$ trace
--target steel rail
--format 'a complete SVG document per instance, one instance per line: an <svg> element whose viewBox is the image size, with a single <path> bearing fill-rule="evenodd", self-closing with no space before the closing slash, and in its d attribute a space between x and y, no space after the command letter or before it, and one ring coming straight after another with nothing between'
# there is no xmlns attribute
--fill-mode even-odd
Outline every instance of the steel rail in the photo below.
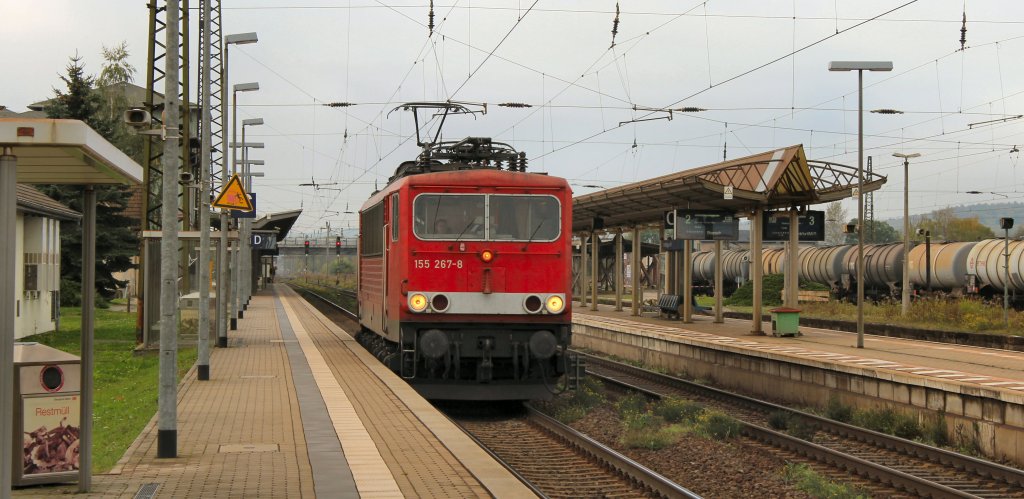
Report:
<svg viewBox="0 0 1024 499"><path fill-rule="evenodd" d="M607 446L567 426L531 407L527 406L530 420L567 442L579 450L589 455L639 484L664 497L677 498L700 498L700 496Z"/></svg>
<svg viewBox="0 0 1024 499"><path fill-rule="evenodd" d="M847 424L775 404L709 387L602 358L588 355L588 366L600 366L620 371L625 371L632 376L699 393L710 398L744 405L762 412L782 411L800 417L826 432L900 453L1016 486L1024 485L1024 472L1006 466ZM961 491L857 458L843 454L837 451L746 422L741 422L750 431L749 436L798 453L853 471L858 474L898 487L902 485L915 487L907 490L923 495L965 497L977 497ZM665 395L618 380L598 375L615 383L657 398ZM889 470L893 473L892 480L887 479L882 470Z"/></svg>
<svg viewBox="0 0 1024 499"><path fill-rule="evenodd" d="M516 470L513 466L503 459L468 430L446 414L442 413L443 415L496 461L507 470L529 489L543 499L548 499L548 496L534 484Z"/></svg>
<svg viewBox="0 0 1024 499"><path fill-rule="evenodd" d="M299 288L297 291L301 294L308 294L313 296L340 312L350 319L353 320L357 320L357 314L341 306L327 298L306 288L299 286L293 286ZM342 290L339 290L340 292L350 296L354 299L356 299L356 293Z"/></svg>

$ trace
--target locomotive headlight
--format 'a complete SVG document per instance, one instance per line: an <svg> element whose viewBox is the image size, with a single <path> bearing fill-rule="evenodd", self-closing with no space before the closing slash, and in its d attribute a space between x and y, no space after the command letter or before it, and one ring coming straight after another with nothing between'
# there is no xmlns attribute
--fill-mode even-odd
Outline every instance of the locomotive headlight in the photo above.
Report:
<svg viewBox="0 0 1024 499"><path fill-rule="evenodd" d="M414 312L423 312L427 308L428 302L427 298L424 294L420 293L415 293L409 296L408 302L410 309Z"/></svg>
<svg viewBox="0 0 1024 499"><path fill-rule="evenodd" d="M488 263L492 261L495 255L494 254L491 250L483 250L480 254L480 258L484 263Z"/></svg>
<svg viewBox="0 0 1024 499"><path fill-rule="evenodd" d="M548 312L554 314L559 313L563 311L565 305L564 300L561 296L557 295L552 295L547 298L545 305Z"/></svg>

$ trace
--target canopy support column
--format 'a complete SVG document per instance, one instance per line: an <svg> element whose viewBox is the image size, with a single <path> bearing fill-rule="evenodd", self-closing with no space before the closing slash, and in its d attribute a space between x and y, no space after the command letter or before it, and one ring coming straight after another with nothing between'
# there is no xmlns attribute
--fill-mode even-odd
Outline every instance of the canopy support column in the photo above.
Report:
<svg viewBox="0 0 1024 499"><path fill-rule="evenodd" d="M0 450L0 497L9 497L12 485L12 474L14 449L13 432L13 383L14 363L13 358L15 319L15 283L16 249L14 243L16 239L16 182L17 160L11 147L3 147L0 153L0 238L7 242L0 244L0 409Z"/></svg>
<svg viewBox="0 0 1024 499"><path fill-rule="evenodd" d="M594 311L598 311L598 302L599 266L599 238L597 232L591 232L590 237L591 241L591 274L592 278L591 297L591 306L590 310Z"/></svg>
<svg viewBox="0 0 1024 499"><path fill-rule="evenodd" d="M763 209L757 208L752 212L750 235L750 259L751 271L750 275L753 293L752 302L752 335L764 335L762 327L762 291L763 287L762 248Z"/></svg>
<svg viewBox="0 0 1024 499"><path fill-rule="evenodd" d="M790 234L786 256L787 260L785 276L785 296L784 305L788 307L798 307L799 275L799 262L798 258L799 246L799 217L796 209L792 209L789 213Z"/></svg>
<svg viewBox="0 0 1024 499"><path fill-rule="evenodd" d="M687 323L692 323L693 301L692 270L692 265L693 241L686 239L682 255L683 283L683 307L682 322Z"/></svg>
<svg viewBox="0 0 1024 499"><path fill-rule="evenodd" d="M715 298L715 323L724 323L723 312L723 291L724 271L722 263L722 241L716 239L715 244L714 268L715 280L714 288Z"/></svg>
<svg viewBox="0 0 1024 499"><path fill-rule="evenodd" d="M624 279L623 270L623 262L624 248L622 230L618 229L615 235L615 256L614 271L615 301L615 311L620 312L623 310L622 304Z"/></svg>
<svg viewBox="0 0 1024 499"><path fill-rule="evenodd" d="M631 267L632 287L632 305L631 316L640 316L643 294L640 288L640 274L641 256L640 227L636 224L633 228L631 257L632 261Z"/></svg>

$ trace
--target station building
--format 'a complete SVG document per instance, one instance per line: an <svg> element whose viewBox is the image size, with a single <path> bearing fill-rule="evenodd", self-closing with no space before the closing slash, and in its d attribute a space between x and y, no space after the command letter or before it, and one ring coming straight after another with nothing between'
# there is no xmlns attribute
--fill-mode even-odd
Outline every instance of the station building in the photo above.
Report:
<svg viewBox="0 0 1024 499"><path fill-rule="evenodd" d="M17 184L15 249L16 253L14 339L55 330L59 323L60 303L60 266L61 260L60 221L76 221L81 218L81 214L48 197L29 185Z"/></svg>

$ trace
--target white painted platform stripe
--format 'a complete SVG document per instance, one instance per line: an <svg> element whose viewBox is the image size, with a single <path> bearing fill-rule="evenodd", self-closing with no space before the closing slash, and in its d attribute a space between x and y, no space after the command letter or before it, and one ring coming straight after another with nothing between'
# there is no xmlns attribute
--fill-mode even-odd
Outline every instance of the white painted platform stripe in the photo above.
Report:
<svg viewBox="0 0 1024 499"><path fill-rule="evenodd" d="M387 466L345 392L336 379L332 371L304 328L290 304L286 298L282 303L299 344L307 360L314 379L321 393L361 497L379 496L384 497L402 497L402 493L390 470Z"/></svg>

